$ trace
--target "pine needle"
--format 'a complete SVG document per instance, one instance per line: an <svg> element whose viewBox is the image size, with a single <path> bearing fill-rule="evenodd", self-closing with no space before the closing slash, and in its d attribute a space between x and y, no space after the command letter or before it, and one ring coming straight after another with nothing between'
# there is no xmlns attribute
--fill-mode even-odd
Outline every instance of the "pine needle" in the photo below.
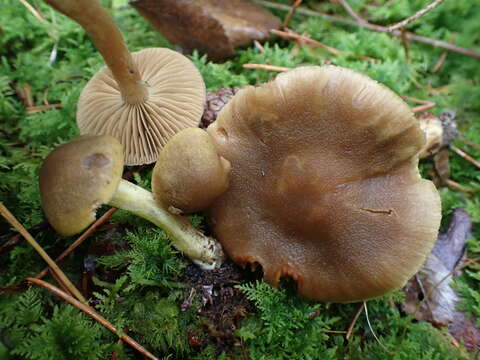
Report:
<svg viewBox="0 0 480 360"><path fill-rule="evenodd" d="M28 232L18 221L8 209L0 201L0 214L20 233L39 254L47 263L52 270L57 276L61 283L78 299L83 303L87 303L87 301L80 292L74 285L66 276L63 272L58 266Z"/></svg>
<svg viewBox="0 0 480 360"><path fill-rule="evenodd" d="M26 280L44 288L76 307L83 312L88 316L95 320L110 331L116 335L126 343L131 346L147 358L154 360L158 360L159 359L144 348L142 346L129 336L125 334L121 335L114 325L113 325L107 320L90 307L80 302L71 296L45 281L33 278L26 278Z"/></svg>
<svg viewBox="0 0 480 360"><path fill-rule="evenodd" d="M86 231L65 250L55 259L55 262L58 263L60 262L72 252L80 245L91 235L97 230L97 228L109 219L117 209L113 207L110 209L92 224ZM40 273L35 276L36 279L40 279L44 277L48 272L48 268L44 268Z"/></svg>

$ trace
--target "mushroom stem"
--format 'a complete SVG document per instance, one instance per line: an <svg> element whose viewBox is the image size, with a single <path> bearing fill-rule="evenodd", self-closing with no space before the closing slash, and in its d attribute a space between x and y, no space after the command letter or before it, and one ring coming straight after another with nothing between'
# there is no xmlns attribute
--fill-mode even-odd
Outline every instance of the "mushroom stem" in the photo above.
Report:
<svg viewBox="0 0 480 360"><path fill-rule="evenodd" d="M129 104L135 104L142 103L148 99L148 90L145 83L141 78L138 70L120 32L112 18L105 8L100 4L98 0L45 0L49 5L78 23L82 26L91 40L104 59L108 67L111 71L119 87L124 101Z"/></svg>
<svg viewBox="0 0 480 360"><path fill-rule="evenodd" d="M168 233L173 244L177 249L189 257L198 265L204 269L210 270L219 266L224 256L223 251L220 244L213 239L204 235L193 227L185 217L172 214L158 205L154 199L152 193L136 185L122 179L119 183L118 188L109 203L109 205L123 209L150 221L160 227Z"/></svg>

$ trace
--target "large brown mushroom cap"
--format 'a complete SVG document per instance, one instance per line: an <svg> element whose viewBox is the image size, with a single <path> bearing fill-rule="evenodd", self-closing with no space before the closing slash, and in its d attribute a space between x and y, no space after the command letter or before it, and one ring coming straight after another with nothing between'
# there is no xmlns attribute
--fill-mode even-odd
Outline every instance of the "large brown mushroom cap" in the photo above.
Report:
<svg viewBox="0 0 480 360"><path fill-rule="evenodd" d="M83 90L78 103L77 121L81 134L107 134L116 137L124 147L126 165L142 164L155 162L162 147L168 140L172 136L181 129L198 125L202 114L205 100L205 86L202 78L196 67L184 56L174 51L163 48L150 48L132 54L133 59L137 66L141 77L147 87L148 98L133 105L123 100L120 89L109 68L104 67L89 81Z"/></svg>
<svg viewBox="0 0 480 360"><path fill-rule="evenodd" d="M424 143L424 136L407 105L390 90L365 76L340 67L303 67L280 75L275 80L256 88L250 87L241 90L223 109L208 131L215 140L219 154L231 162L230 185L227 191L214 202L210 209L214 232L229 255L238 263L260 263L266 280L275 286L284 275L296 280L300 294L318 300L348 302L376 297L402 286L420 267L435 241L441 217L439 196L432 182L421 179L418 170L418 154Z"/></svg>
<svg viewBox="0 0 480 360"><path fill-rule="evenodd" d="M56 231L63 235L69 236L78 233L95 220L95 212L100 205L108 202L116 190L123 170L123 150L121 144L114 138L110 136L91 136L85 135L58 147L47 156L40 170L39 178L42 207L49 222Z"/></svg>

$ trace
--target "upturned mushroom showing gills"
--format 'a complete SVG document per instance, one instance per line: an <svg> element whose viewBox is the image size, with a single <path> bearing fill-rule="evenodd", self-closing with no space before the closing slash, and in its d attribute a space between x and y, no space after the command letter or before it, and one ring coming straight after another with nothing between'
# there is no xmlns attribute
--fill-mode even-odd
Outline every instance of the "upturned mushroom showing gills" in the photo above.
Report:
<svg viewBox="0 0 480 360"><path fill-rule="evenodd" d="M155 162L162 146L179 130L198 125L203 111L206 90L202 77L191 61L181 54L166 48L149 48L130 54L120 32L109 14L97 0L45 0L48 4L77 22L82 26L108 65L103 68L87 83L80 96L77 113L77 121L81 134L107 134L116 137L124 147L126 165L137 165Z"/></svg>
<svg viewBox="0 0 480 360"><path fill-rule="evenodd" d="M227 189L230 164L227 160L218 155L213 140L206 131L198 128L187 128L174 135L161 151L152 175L152 191L156 200L174 212L190 213L205 209L221 194Z"/></svg>
<svg viewBox="0 0 480 360"><path fill-rule="evenodd" d="M119 141L109 135L95 136L84 135L58 147L49 154L42 165L39 178L42 207L49 222L56 231L63 235L73 235L81 231L94 221L97 208L102 204L106 204L129 211L152 222L166 231L174 246L204 269L213 269L221 263L223 256L222 248L215 240L204 235L191 226L187 219L181 216L172 214L157 204L150 192L121 178L123 167L123 150Z"/></svg>
<svg viewBox="0 0 480 360"><path fill-rule="evenodd" d="M237 263L253 263L262 265L265 281L277 286L281 277L290 277L296 281L298 292L304 296L323 301L350 302L373 298L402 287L411 276L417 272L434 244L440 223L441 211L439 196L432 182L421 178L418 169L418 155L426 140L408 106L388 88L365 76L345 68L327 66L323 67L303 67L278 75L275 80L257 87L248 87L239 91L221 111L216 121L206 129L214 139L219 154L231 163L229 187L209 208L214 233L230 257Z"/></svg>

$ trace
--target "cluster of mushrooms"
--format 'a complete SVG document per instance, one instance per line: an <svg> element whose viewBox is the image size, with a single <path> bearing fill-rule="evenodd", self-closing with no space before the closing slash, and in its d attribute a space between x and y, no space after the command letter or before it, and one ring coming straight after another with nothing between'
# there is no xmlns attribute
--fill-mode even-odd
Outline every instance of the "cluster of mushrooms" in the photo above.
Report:
<svg viewBox="0 0 480 360"><path fill-rule="evenodd" d="M299 294L321 301L349 302L373 298L402 287L420 268L436 239L441 217L440 198L433 183L421 178L418 169L419 154L426 149L425 135L408 106L392 91L364 75L336 66L305 66L281 74L268 83L243 88L229 101L206 131L198 128L205 98L205 88L196 68L183 56L164 49L150 49L130 56L125 46L113 46L104 53L94 34L98 29L88 23L92 17L109 16L100 6L90 14L73 10L88 0L72 1L46 0L51 4L83 25L102 54L106 58L116 51L123 55L105 61L109 65L92 78L83 91L78 106L77 121L83 136L57 148L47 157L40 171L41 204L51 225L61 234L72 235L81 231L94 221L97 208L103 203L124 209L149 220L167 231L174 246L206 270L218 267L224 258L223 249L237 264L261 264L265 280L274 286L286 275L296 281ZM152 176L152 193L121 178L123 166L157 161ZM205 211L216 240L195 230L182 214ZM176 67L175 74L166 80L159 75L170 66ZM102 26L117 31L112 21L109 28L106 20ZM172 84L178 79L180 90Z"/></svg>

